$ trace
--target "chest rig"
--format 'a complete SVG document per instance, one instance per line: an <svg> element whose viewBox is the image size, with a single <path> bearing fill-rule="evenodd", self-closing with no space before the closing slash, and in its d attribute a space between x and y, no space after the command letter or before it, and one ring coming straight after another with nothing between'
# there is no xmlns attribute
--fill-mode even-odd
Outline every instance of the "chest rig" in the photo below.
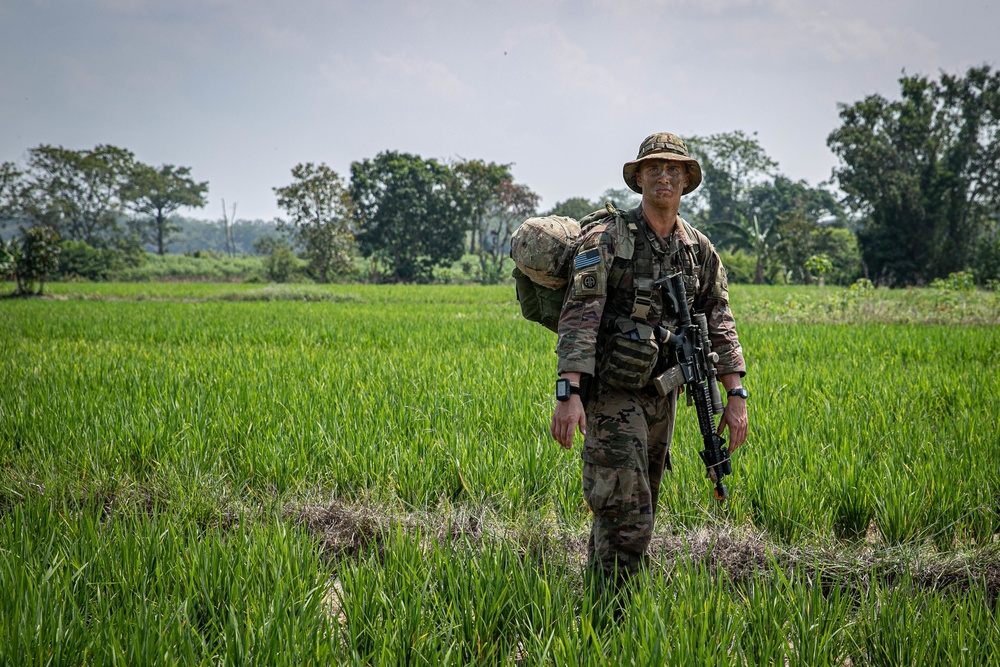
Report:
<svg viewBox="0 0 1000 667"><path fill-rule="evenodd" d="M634 292L630 312L621 312L622 306L617 299L609 299L602 321L602 328L616 328L620 330L636 328L643 330L648 327L648 318L655 302L660 304L661 317L663 313L661 299L657 296L654 284L661 276L661 268L666 252L654 247L640 221L637 208L629 211L615 211L615 223L618 227L614 261L609 272L608 285L611 290L617 290L631 264ZM678 217L678 224L682 224L686 236L695 242L691 244L680 244L677 253L686 285L689 298L694 296L699 269L698 258L700 249L694 231L686 221Z"/></svg>

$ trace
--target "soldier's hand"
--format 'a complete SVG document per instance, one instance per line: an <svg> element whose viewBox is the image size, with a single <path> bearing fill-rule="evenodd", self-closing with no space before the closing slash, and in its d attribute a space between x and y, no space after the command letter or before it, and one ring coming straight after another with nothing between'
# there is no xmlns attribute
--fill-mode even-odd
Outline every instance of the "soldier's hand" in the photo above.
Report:
<svg viewBox="0 0 1000 667"><path fill-rule="evenodd" d="M731 397L727 402L717 430L720 435L728 425L729 431L729 449L730 455L747 440L748 432L748 421L746 400L736 397Z"/></svg>
<svg viewBox="0 0 1000 667"><path fill-rule="evenodd" d="M564 448L569 449L572 445L574 436L577 429L584 435L586 434L586 421L585 412L579 395L573 393L567 401L557 401L553 414L550 430L552 437Z"/></svg>

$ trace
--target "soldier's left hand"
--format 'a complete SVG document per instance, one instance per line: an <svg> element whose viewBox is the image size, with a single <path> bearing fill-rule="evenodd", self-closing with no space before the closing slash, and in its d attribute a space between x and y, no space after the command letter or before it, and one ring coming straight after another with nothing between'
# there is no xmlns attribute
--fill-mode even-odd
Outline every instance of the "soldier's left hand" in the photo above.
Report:
<svg viewBox="0 0 1000 667"><path fill-rule="evenodd" d="M747 440L748 433L748 421L746 400L736 397L730 397L726 404L717 432L720 436L725 428L729 427L729 449L730 455Z"/></svg>

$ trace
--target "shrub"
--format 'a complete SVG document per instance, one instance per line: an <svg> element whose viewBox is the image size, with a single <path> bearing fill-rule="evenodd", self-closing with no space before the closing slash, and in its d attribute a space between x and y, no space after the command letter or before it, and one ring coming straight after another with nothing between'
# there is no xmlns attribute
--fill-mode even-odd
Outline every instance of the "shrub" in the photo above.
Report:
<svg viewBox="0 0 1000 667"><path fill-rule="evenodd" d="M142 265L146 260L145 253L128 246L124 249L104 248L95 248L82 241L65 240L60 243L58 274L63 280L81 278L93 281L104 281L112 278L119 272Z"/></svg>
<svg viewBox="0 0 1000 667"><path fill-rule="evenodd" d="M298 262L294 254L291 250L286 247L274 247L270 254L265 260L265 271L268 281L282 283L289 282L296 272L298 267Z"/></svg>
<svg viewBox="0 0 1000 667"><path fill-rule="evenodd" d="M742 250L719 250L719 254L726 271L729 283L752 283L756 267L756 259L752 256Z"/></svg>
<svg viewBox="0 0 1000 667"><path fill-rule="evenodd" d="M55 274L58 268L58 258L60 250L58 243L58 236L52 228L44 225L37 225L27 229L21 228L20 237L11 240L0 257L0 264L7 266L7 274L14 278L16 285L15 295L42 294L45 280Z"/></svg>

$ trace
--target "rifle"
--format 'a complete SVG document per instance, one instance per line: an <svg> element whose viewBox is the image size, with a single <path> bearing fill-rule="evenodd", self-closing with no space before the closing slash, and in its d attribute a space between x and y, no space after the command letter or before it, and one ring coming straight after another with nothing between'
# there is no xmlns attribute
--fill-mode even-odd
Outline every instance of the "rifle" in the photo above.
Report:
<svg viewBox="0 0 1000 667"><path fill-rule="evenodd" d="M690 314L682 273L675 273L657 280L654 284L661 289L665 305L670 304L681 322L675 334L661 327L658 334L669 361L676 362L653 381L663 396L666 388L686 385L689 404L694 403L704 447L700 455L706 466L709 479L715 484L714 498L721 503L727 500L729 492L721 480L732 472L729 452L724 439L716 433L715 415L721 414L723 410L715 366L719 359L718 354L711 350L706 316L702 313Z"/></svg>

